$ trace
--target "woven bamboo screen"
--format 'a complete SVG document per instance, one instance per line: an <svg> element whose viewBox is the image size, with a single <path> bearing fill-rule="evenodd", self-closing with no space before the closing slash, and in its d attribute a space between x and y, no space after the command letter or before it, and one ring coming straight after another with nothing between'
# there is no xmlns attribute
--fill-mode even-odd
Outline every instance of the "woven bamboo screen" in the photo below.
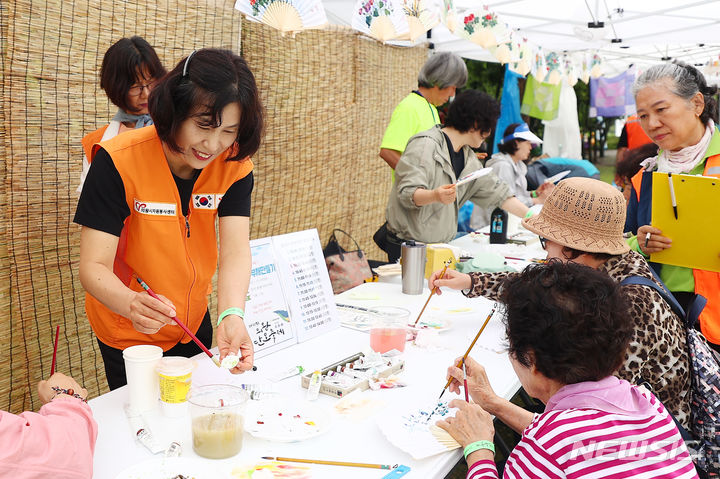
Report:
<svg viewBox="0 0 720 479"><path fill-rule="evenodd" d="M0 3L0 64L2 85L0 111L0 166L5 180L0 187L0 364L0 408L16 412L39 407L34 385L50 370L54 326L61 325L57 370L73 375L94 396L106 390L102 361L84 313L84 294L78 280L79 228L72 223L82 156L80 138L106 123L115 111L99 88L98 71L105 50L121 36L141 35L153 44L168 69L193 49L208 46L228 48L244 54L259 81L267 114L267 131L262 148L254 158L256 179L251 220L253 238L317 227L324 242L334 226L348 230L373 257L382 258L370 237L382 222L389 185L389 170L377 156L381 137L395 104L415 86L416 73L427 56L424 48L406 49L381 45L342 29L306 32L289 39L260 24L247 22L232 8L234 0L126 2L75 0L11 0Z"/></svg>

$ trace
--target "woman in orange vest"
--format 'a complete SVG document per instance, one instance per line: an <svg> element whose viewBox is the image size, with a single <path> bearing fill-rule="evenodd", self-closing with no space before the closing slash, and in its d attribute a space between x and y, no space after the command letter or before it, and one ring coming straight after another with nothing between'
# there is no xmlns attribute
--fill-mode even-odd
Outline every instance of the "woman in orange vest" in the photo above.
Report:
<svg viewBox="0 0 720 479"><path fill-rule="evenodd" d="M253 73L242 58L226 50L204 49L191 54L158 82L150 95L148 108L155 125L127 132L93 147L94 157L79 201L74 221L82 226L80 250L80 280L86 291L86 313L99 342L111 390L126 384L122 350L136 344L153 344L162 347L166 355L191 356L201 351L171 318L176 315L205 345L210 346L215 323L221 360L229 354L239 354L243 358L231 372L238 373L251 369L253 362L253 346L243 320L251 267L249 240L250 199L253 183L251 155L259 148L263 126L263 111ZM218 263L218 318L211 323L206 300ZM142 278L163 300L157 300L144 292L135 279ZM216 219L219 226L219 249L216 240Z"/></svg>
<svg viewBox="0 0 720 479"><path fill-rule="evenodd" d="M717 114L717 104L714 98L717 88L708 86L702 74L694 66L678 63L668 63L651 67L638 78L633 88L641 127L659 148L659 154L642 162L644 168L632 178L633 189L628 207L626 230L637 234L631 241L631 247L647 256L671 247L673 240L664 236L659 228L651 226L652 184L652 172L699 175L720 177L720 131L716 128ZM720 341L720 273L668 265L653 265L660 269L660 276L685 309L698 293L709 300L700 317L700 327L706 338L717 346Z"/></svg>
<svg viewBox="0 0 720 479"><path fill-rule="evenodd" d="M156 81L164 75L166 71L153 47L139 35L128 38L122 38L110 47L104 55L100 73L100 85L112 103L118 107L118 111L113 117L110 123L86 135L82 141L84 154L80 185L76 191L81 192L90 164L93 144L110 139L122 132L153 124L148 111L148 96Z"/></svg>

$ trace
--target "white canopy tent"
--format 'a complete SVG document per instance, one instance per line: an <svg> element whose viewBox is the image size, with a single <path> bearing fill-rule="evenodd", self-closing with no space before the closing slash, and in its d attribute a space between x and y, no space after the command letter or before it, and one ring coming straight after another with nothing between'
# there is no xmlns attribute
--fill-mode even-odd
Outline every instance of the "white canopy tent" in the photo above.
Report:
<svg viewBox="0 0 720 479"><path fill-rule="evenodd" d="M677 59L697 66L702 70L708 61L720 59L720 0L488 0L481 2L470 0L456 0L455 4L458 14L487 6L520 37L548 52L569 53L589 51L598 52L603 59L604 73L608 76L624 71L632 64L640 69L664 61ZM436 50L454 52L466 58L484 61L497 61L488 50L452 34L444 25L440 24L431 30L431 40ZM322 0L330 23L350 26L356 0ZM439 11L443 0L427 0L429 8ZM590 28L588 23L601 24L603 28ZM716 72L711 80L717 84L718 77Z"/></svg>

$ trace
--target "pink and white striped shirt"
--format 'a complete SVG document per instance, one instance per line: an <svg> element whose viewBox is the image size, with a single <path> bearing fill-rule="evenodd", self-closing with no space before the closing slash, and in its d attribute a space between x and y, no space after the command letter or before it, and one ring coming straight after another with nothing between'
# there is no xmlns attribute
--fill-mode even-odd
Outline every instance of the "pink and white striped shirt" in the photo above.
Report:
<svg viewBox="0 0 720 479"><path fill-rule="evenodd" d="M504 470L504 478L646 478L650 479L669 478L698 478L686 447L675 424L661 403L649 392L613 378L618 384L610 385L626 387L636 405L640 401L646 404L639 404L642 414L629 414L621 408L602 408L610 411L586 407L587 401L578 401L585 406L578 408L551 408L559 402L550 400L546 412L535 416L532 422L523 432L522 438L509 457ZM469 469L467 479L497 478L498 474L494 462L487 460L475 462Z"/></svg>

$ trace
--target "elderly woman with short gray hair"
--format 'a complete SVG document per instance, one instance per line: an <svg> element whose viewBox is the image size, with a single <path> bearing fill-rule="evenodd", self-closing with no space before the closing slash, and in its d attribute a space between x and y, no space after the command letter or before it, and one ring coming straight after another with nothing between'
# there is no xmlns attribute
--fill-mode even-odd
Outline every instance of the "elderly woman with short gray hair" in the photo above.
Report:
<svg viewBox="0 0 720 479"><path fill-rule="evenodd" d="M441 52L431 55L418 74L418 88L405 97L396 107L383 137L379 156L394 170L410 138L417 133L427 130L440 123L439 115L436 107L444 104L455 95L456 88L461 88L467 83L467 69L463 60L455 54L448 52Z"/></svg>
<svg viewBox="0 0 720 479"><path fill-rule="evenodd" d="M631 241L632 248L647 257L672 246L672 239L664 236L662 230L651 224L652 172L711 176L720 178L720 132L715 123L718 119L717 103L714 97L718 88L708 86L702 74L694 66L678 63L655 65L639 76L633 88L640 125L646 133L659 148L658 155L642 162L643 169L634 176L631 181L633 188L628 205L628 215L626 230L637 234ZM707 298L707 303L699 319L701 330L705 337L720 350L720 339L720 273L677 266L653 264L662 279L681 305L687 309L697 293Z"/></svg>

